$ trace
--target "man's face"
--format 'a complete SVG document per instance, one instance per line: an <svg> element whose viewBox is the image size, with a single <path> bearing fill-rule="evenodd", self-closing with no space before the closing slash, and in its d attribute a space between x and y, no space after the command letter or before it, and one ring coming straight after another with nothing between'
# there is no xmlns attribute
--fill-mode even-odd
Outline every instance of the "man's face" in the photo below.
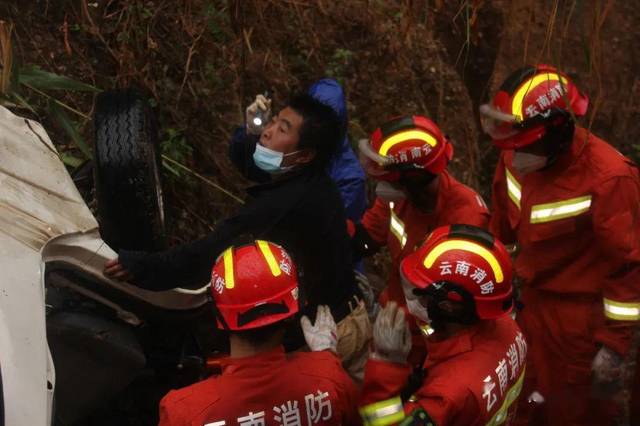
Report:
<svg viewBox="0 0 640 426"><path fill-rule="evenodd" d="M260 137L260 144L269 149L283 153L285 155L298 150L298 145L300 137L299 132L303 122L303 117L290 107L286 107L273 117L272 121L265 128Z"/></svg>
<svg viewBox="0 0 640 426"><path fill-rule="evenodd" d="M426 213L433 211L437 201L439 177L427 173L417 174L412 174L410 173L402 175L398 183L407 193L409 199L415 207Z"/></svg>

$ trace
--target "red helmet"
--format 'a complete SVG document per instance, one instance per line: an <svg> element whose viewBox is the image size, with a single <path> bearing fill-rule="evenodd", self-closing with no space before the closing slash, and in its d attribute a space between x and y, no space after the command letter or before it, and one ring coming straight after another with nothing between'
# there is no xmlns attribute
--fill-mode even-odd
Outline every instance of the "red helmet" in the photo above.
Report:
<svg viewBox="0 0 640 426"><path fill-rule="evenodd" d="M217 259L212 272L211 289L217 312L218 327L230 330L240 330L253 329L274 323L295 315L299 311L297 273L296 268L290 257L282 247L266 241L258 240L253 244L237 247L229 247Z"/></svg>
<svg viewBox="0 0 640 426"><path fill-rule="evenodd" d="M423 290L446 290L442 297L454 301L462 301L464 296L470 295L473 299L477 316L481 319L494 319L511 312L513 303L512 292L512 269L510 256L503 245L485 230L469 225L451 225L437 228L430 235L421 247L402 261L400 269L402 278L416 289ZM463 289L462 293L457 289Z"/></svg>
<svg viewBox="0 0 640 426"><path fill-rule="evenodd" d="M588 107L588 98L580 92L567 76L551 66L545 65L540 65L536 67L528 66L511 74L503 83L491 104L480 105L480 113L481 121L484 132L491 136L495 145L502 149L514 149L524 147L542 138L545 134L547 124L559 124L568 119L570 114L580 117L585 115Z"/></svg>
<svg viewBox="0 0 640 426"><path fill-rule="evenodd" d="M387 122L373 132L369 140L364 139L359 142L360 159L366 172L373 177L380 180L394 181L400 178L400 172L415 170L424 170L434 174L439 174L446 168L453 155L453 147L434 122L422 116L398 117Z"/></svg>

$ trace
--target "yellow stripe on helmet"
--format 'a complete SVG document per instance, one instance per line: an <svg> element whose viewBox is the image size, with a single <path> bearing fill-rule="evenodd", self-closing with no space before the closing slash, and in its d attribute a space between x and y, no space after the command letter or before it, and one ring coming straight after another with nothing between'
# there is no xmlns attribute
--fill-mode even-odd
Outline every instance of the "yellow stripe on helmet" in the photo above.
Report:
<svg viewBox="0 0 640 426"><path fill-rule="evenodd" d="M432 147L435 147L438 141L430 134L424 131L416 130L411 130L409 131L404 131L396 134L385 140L381 147L379 151L380 155L386 156L389 150L394 146L405 141L415 139L420 140L424 142Z"/></svg>
<svg viewBox="0 0 640 426"><path fill-rule="evenodd" d="M225 273L225 287L229 289L233 289L235 285L234 276L233 253L233 248L229 247L223 254L223 258Z"/></svg>
<svg viewBox="0 0 640 426"><path fill-rule="evenodd" d="M257 244L265 259L268 265L273 276L277 277L282 273L277 261L274 256L272 252L268 242L262 240L258 240Z"/></svg>
<svg viewBox="0 0 640 426"><path fill-rule="evenodd" d="M490 251L478 244L468 241L456 239L445 241L435 247L426 257L423 263L426 268L431 268L436 259L445 252L452 250L462 250L474 253L482 257L490 266L494 274L497 283L503 282L504 278L502 269L497 259Z"/></svg>
<svg viewBox="0 0 640 426"><path fill-rule="evenodd" d="M540 84L544 82L555 81L561 81L562 85L564 86L568 84L568 80L566 78L554 73L544 73L535 76L525 81L515 93L512 103L512 113L519 121L523 120L522 107L523 101L528 92L534 89Z"/></svg>

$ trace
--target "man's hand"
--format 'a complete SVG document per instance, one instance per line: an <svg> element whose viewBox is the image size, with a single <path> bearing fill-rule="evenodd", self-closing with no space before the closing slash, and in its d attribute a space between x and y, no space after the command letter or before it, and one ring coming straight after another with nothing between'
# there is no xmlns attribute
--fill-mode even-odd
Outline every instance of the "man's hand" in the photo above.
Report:
<svg viewBox="0 0 640 426"><path fill-rule="evenodd" d="M405 315L403 310L399 308L395 302L389 302L379 313L374 324L373 331L373 337L374 349L372 353L372 358L399 363L405 363L412 346L411 335L409 327L405 320Z"/></svg>
<svg viewBox="0 0 640 426"><path fill-rule="evenodd" d="M337 327L333 317L328 306L318 305L315 323L314 326L306 315L301 318L301 325L307 344L312 351L316 351L329 350L337 354Z"/></svg>
<svg viewBox="0 0 640 426"><path fill-rule="evenodd" d="M603 345L594 358L592 365L592 389L594 396L604 399L613 399L618 392L622 390L623 380L623 361L622 357L612 350Z"/></svg>
<svg viewBox="0 0 640 426"><path fill-rule="evenodd" d="M103 274L108 277L120 281L128 281L132 279L130 272L119 262L118 258L110 260L106 262L104 267Z"/></svg>
<svg viewBox="0 0 640 426"><path fill-rule="evenodd" d="M247 133L254 135L260 135L268 122L269 122L271 114L271 100L266 98L263 94L259 94L253 103L246 108L246 121ZM261 120L255 120L258 115L260 115Z"/></svg>

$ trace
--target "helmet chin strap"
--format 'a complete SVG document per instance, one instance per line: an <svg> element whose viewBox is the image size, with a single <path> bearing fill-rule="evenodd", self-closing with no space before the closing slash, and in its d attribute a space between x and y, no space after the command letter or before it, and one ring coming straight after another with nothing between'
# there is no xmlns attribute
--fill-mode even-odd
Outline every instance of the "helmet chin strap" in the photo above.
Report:
<svg viewBox="0 0 640 426"><path fill-rule="evenodd" d="M436 331L441 331L446 328L447 324L472 325L479 321L479 319L475 312L475 307L470 307L466 303L462 310L462 311L457 314L453 314L442 309L437 302L427 304L431 322L430 325ZM473 301L471 302L474 306Z"/></svg>
<svg viewBox="0 0 640 426"><path fill-rule="evenodd" d="M213 308L214 316L219 320L223 327L223 330L228 331L230 330L230 328L224 317L217 307L214 301L213 306Z"/></svg>
<svg viewBox="0 0 640 426"><path fill-rule="evenodd" d="M443 282L436 290L433 286L431 290L427 290L428 297L427 306L427 310L431 321L430 325L436 331L441 331L445 329L448 324L472 325L479 320L476 310L475 302L472 295L462 287L450 282ZM456 313L451 313L440 307L440 304L445 301L450 301L460 306ZM451 301L447 295L452 292L459 296L461 300L457 301Z"/></svg>

